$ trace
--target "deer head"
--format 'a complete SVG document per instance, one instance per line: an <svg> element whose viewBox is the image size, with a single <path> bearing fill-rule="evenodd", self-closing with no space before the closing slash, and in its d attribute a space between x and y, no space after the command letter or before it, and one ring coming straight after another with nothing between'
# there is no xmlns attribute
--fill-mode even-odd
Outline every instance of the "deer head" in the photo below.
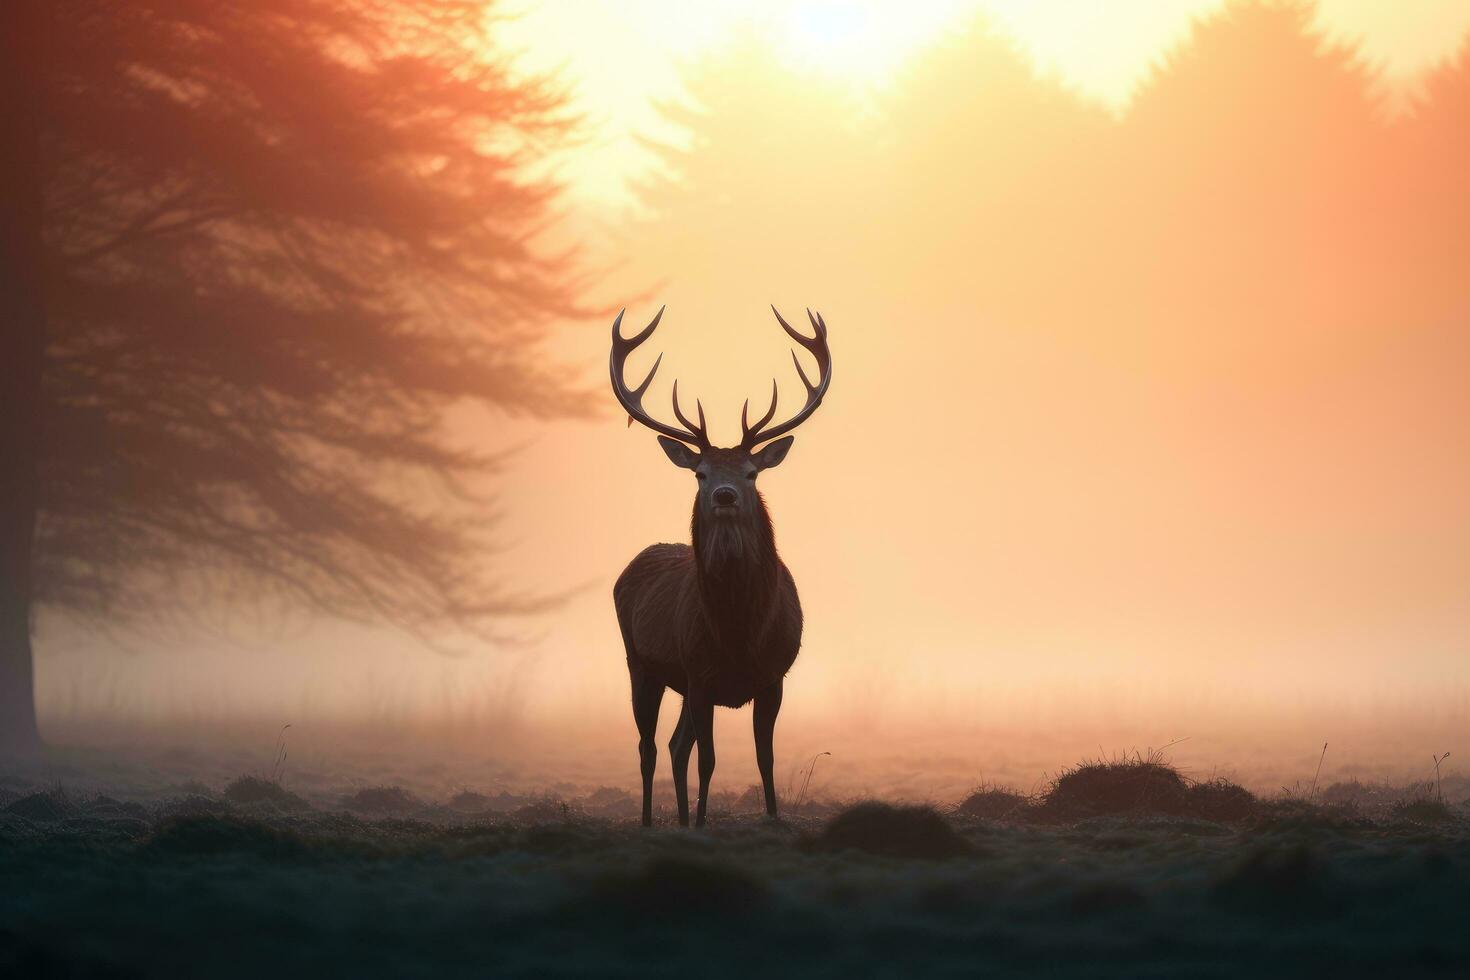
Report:
<svg viewBox="0 0 1470 980"><path fill-rule="evenodd" d="M816 336L807 337L792 328L772 306L773 312L784 331L816 359L819 377L815 384L808 378L793 348L791 356L806 390L806 402L800 411L786 421L767 429L777 410L778 385L773 377L771 403L766 413L752 426L748 418L748 398L741 412L742 439L738 447L718 448L709 443L702 404L696 399L697 424L684 417L679 400L677 379L674 384L672 398L677 427L654 419L644 409L641 401L661 363L661 353L641 385L629 390L622 377L627 356L652 336L664 312L663 307L643 331L630 338L621 337L621 311L613 324L610 371L614 393L632 421L637 421L659 434L659 443L673 464L694 471L699 487L695 513L715 521L755 516L761 509L754 482L761 471L775 467L785 458L795 438L787 434L812 415L821 403L831 382L831 360L826 325L820 314L807 313Z"/></svg>

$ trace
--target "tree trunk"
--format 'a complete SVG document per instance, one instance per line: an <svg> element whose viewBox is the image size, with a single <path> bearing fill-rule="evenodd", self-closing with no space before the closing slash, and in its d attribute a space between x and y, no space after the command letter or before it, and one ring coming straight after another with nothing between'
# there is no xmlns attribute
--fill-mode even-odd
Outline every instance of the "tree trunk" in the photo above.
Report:
<svg viewBox="0 0 1470 980"><path fill-rule="evenodd" d="M33 588L33 547L39 502L38 467L43 355L46 327L43 288L42 200L39 139L41 106L39 84L44 0L10 0L3 15L3 46L0 50L0 366L0 525L0 753L33 752L40 744L35 709L34 668L30 629Z"/></svg>

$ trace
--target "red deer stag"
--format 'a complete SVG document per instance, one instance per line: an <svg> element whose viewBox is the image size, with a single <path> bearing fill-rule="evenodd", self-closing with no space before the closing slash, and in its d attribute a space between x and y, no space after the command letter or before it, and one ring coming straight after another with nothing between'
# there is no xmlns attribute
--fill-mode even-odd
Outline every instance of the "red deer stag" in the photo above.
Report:
<svg viewBox="0 0 1470 980"><path fill-rule="evenodd" d="M817 360L818 383L811 383L793 349L792 356L807 393L805 406L787 421L768 429L778 404L775 380L770 408L754 426L748 425L748 399L742 411L742 442L734 448L716 448L709 443L702 406L696 401L698 425L683 416L674 382L672 411L682 428L653 419L641 402L662 360L661 354L642 384L630 391L623 379L624 361L656 330L664 309L636 337L621 337L621 312L613 325L610 370L613 391L629 416L659 434L659 442L672 463L694 471L698 484L692 519L692 544L657 544L644 549L626 568L612 590L630 675L642 777L642 824L650 826L652 781L657 753L654 739L659 708L666 688L673 688L684 700L670 746L680 825L688 826L687 768L691 749L697 742L699 783L696 826L703 826L715 757L712 728L714 706L740 707L754 700L754 738L768 815L778 813L773 778L773 731L782 700L784 677L798 656L803 618L794 580L777 554L771 521L755 483L758 473L781 463L795 438L786 434L814 414L831 382L831 360L824 319L807 311L816 336L808 338L792 328L772 306L781 327Z"/></svg>

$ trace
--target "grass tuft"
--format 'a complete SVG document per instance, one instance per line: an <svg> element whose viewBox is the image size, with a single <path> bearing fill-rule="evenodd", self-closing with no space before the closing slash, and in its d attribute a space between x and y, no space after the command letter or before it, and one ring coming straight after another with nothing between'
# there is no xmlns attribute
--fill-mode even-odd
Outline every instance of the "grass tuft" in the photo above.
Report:
<svg viewBox="0 0 1470 980"><path fill-rule="evenodd" d="M1230 823L1247 820L1257 815L1260 806L1256 796L1244 788L1223 778L1190 784L1188 793L1192 815L1217 822Z"/></svg>
<svg viewBox="0 0 1470 980"><path fill-rule="evenodd" d="M997 821L1025 820L1035 804L1033 798L1022 794L1008 787L991 784L982 784L974 790L953 811L958 816L974 819Z"/></svg>
<svg viewBox="0 0 1470 980"><path fill-rule="evenodd" d="M491 801L489 797L484 794L466 789L457 794L449 801L448 805L451 809L466 813L482 813L490 808Z"/></svg>
<svg viewBox="0 0 1470 980"><path fill-rule="evenodd" d="M75 814L78 809L77 805L59 785L51 789L33 793L15 800L5 807L5 812L36 822L50 822L64 819Z"/></svg>
<svg viewBox="0 0 1470 980"><path fill-rule="evenodd" d="M300 797L290 792L276 782L255 775L245 775L236 779L226 787L222 797L230 803L237 805L252 805L267 804L283 810L304 810L310 808L310 804Z"/></svg>
<svg viewBox="0 0 1470 980"><path fill-rule="evenodd" d="M1449 822L1457 819L1454 811L1440 799L1427 796L1415 799L1399 801L1391 811L1396 818L1417 823L1434 824Z"/></svg>

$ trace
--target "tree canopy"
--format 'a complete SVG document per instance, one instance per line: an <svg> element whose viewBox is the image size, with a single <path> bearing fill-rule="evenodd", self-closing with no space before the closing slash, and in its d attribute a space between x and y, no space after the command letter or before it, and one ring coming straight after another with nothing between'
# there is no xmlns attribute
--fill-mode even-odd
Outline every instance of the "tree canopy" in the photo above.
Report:
<svg viewBox="0 0 1470 980"><path fill-rule="evenodd" d="M483 505L460 506L473 475L493 469L495 457L446 437L445 413L464 401L543 416L585 411L589 402L542 362L537 344L549 320L578 312L570 260L537 247L535 234L550 220L556 186L530 171L574 126L553 83L514 75L482 2L359 0L60 0L49 5L37 97L45 101L41 139L47 322L34 597L38 603L116 620L156 613L162 603L200 601L188 581L204 574L221 596L264 591L353 618L387 618L419 631L486 624L518 600L486 573Z"/></svg>

